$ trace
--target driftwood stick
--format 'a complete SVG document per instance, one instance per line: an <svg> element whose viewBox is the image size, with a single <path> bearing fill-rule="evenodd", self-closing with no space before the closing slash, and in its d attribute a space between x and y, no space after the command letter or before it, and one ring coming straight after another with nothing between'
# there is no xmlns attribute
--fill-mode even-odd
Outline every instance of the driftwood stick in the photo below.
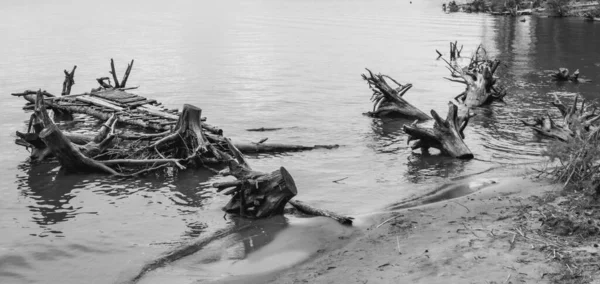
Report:
<svg viewBox="0 0 600 284"><path fill-rule="evenodd" d="M114 63L114 61L111 57L111 69L110 73L112 74L113 80L113 81L115 85L114 87L117 88L121 87L117 78L117 74L116 73Z"/></svg>
<svg viewBox="0 0 600 284"><path fill-rule="evenodd" d="M344 225L352 225L353 217L344 216L331 211L326 210L313 207L301 201L297 200L290 200L289 203L293 206L299 211L305 214L309 215L318 216L322 216L331 218Z"/></svg>
<svg viewBox="0 0 600 284"><path fill-rule="evenodd" d="M72 86L75 84L74 77L77 66L75 65L70 73L66 70L64 70L65 78L64 82L63 83L63 88L61 94L62 96L69 95L71 91Z"/></svg>
<svg viewBox="0 0 600 284"><path fill-rule="evenodd" d="M134 63L134 62L133 58L130 64L129 63L119 86L119 88L125 88L128 79Z"/></svg>
<svg viewBox="0 0 600 284"><path fill-rule="evenodd" d="M334 149L340 147L337 144L333 145L315 145L311 146L297 145L286 144L272 143L235 143L236 148L243 153L271 153L286 152L301 151L319 149Z"/></svg>

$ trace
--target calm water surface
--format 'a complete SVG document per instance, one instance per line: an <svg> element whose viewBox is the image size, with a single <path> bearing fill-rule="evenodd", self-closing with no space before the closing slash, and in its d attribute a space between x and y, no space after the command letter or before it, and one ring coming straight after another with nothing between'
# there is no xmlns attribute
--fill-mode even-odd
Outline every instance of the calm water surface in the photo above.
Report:
<svg viewBox="0 0 600 284"><path fill-rule="evenodd" d="M108 1L87 4L80 1L8 1L0 3L0 91L4 96L0 122L0 151L3 161L0 171L0 283L113 283L130 277L140 266L173 246L228 225L220 208L227 200L205 186L217 179L202 170L163 177L148 177L127 181L95 175L63 175L55 164L29 165L27 150L14 144L14 131L24 131L29 114L22 111L23 101L8 94L15 91L42 88L56 94L60 93L64 70L78 64L73 92L84 92L96 86L95 78L108 75L110 57L115 59L120 73L132 57L136 61L129 85L140 85L139 94L158 99L173 109L187 102L201 107L211 123L221 126L229 137L239 141L255 141L268 136L270 141L306 144L342 144L340 149L254 157L250 161L255 169L269 171L284 165L293 175L299 188L299 199L346 214L357 215L376 211L388 204L416 194L452 178L510 164L538 161L545 143L517 121L548 110L551 92L557 92L568 102L575 93L589 99L597 98L600 81L600 25L573 19L529 19L525 21L472 14L443 14L437 1L344 1L337 0L315 1L286 0L210 1ZM375 120L361 115L372 107L367 85L359 78L365 67L415 85L405 97L425 111L434 109L445 116L448 100L460 93L463 86L441 79L449 74L442 61L435 61L435 48L447 53L449 40L465 45L463 54L470 55L479 43L504 63L500 70L501 82L511 89L505 103L481 109L466 131L466 142L477 158L467 162L410 152L401 128L406 121ZM546 70L559 68L580 69L583 76L594 81L586 84L559 84L549 81ZM286 226L302 228L304 220L283 218L260 225L275 232ZM284 127L281 131L267 133L245 132L252 127ZM338 184L331 181L348 177Z"/></svg>

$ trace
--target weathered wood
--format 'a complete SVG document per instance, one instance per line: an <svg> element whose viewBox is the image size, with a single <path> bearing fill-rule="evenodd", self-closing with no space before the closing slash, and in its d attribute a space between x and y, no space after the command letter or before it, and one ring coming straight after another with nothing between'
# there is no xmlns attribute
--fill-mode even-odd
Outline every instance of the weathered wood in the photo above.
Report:
<svg viewBox="0 0 600 284"><path fill-rule="evenodd" d="M85 156L75 147L69 141L61 132L56 125L53 124L48 126L40 133L40 137L44 142L56 158L60 161L61 167L70 172L99 172L114 175L118 175L118 173L112 169Z"/></svg>
<svg viewBox="0 0 600 284"><path fill-rule="evenodd" d="M556 125L551 118L549 114L546 115L538 117L534 117L534 122L530 123L524 120L520 120L524 125L528 126L532 129L537 133L543 136L552 138L557 139L562 141L566 141L575 134L571 130L564 126Z"/></svg>
<svg viewBox="0 0 600 284"><path fill-rule="evenodd" d="M316 145L312 146L296 145L285 144L273 143L235 143L236 148L237 148L243 153L269 153L286 152L301 151L319 149L331 149L338 148L340 145Z"/></svg>
<svg viewBox="0 0 600 284"><path fill-rule="evenodd" d="M283 214L283 210L286 204L291 198L297 194L297 190L293 179L286 169L282 167L281 168L268 174L261 173L258 177L256 172L250 171L248 175L239 177L243 181L238 187L236 194L224 208L224 211L231 213L243 212L243 217L261 218Z"/></svg>
<svg viewBox="0 0 600 284"><path fill-rule="evenodd" d="M65 78L64 82L63 83L63 88L61 94L62 96L69 95L71 91L72 86L75 84L74 77L77 66L75 65L70 73L66 70L64 70Z"/></svg>
<svg viewBox="0 0 600 284"><path fill-rule="evenodd" d="M120 84L119 83L119 88L125 88L128 79L134 63L134 60L132 59L130 64L128 64L128 66L125 72Z"/></svg>
<svg viewBox="0 0 600 284"><path fill-rule="evenodd" d="M283 167L270 173L265 173L252 170L241 152L233 145L229 139L225 138L230 154L223 154L229 158L229 174L235 177L238 181L234 183L218 183L213 185L219 186L223 186L222 189L234 187L233 189L229 189L230 193L235 193L223 210L229 213L236 214L249 218L262 218L282 214L285 206L289 200L297 194L297 189L294 180L287 170Z"/></svg>
<svg viewBox="0 0 600 284"><path fill-rule="evenodd" d="M256 132L260 132L273 131L281 130L283 128L268 128L262 127L260 128L256 128L246 129L246 131Z"/></svg>
<svg viewBox="0 0 600 284"><path fill-rule="evenodd" d="M76 113L86 114L101 120L105 120L109 119L113 114L100 109L94 108L87 105L83 106L70 104L65 104L61 102L53 100L44 100L45 105L50 108L55 109L67 111L71 112ZM170 129L167 124L159 123L151 123L141 118L136 118L130 117L130 113L125 113L119 115L118 121L127 124L137 126L144 128L148 128L158 130L166 130ZM30 102L35 102L35 96L27 94L22 97Z"/></svg>
<svg viewBox="0 0 600 284"><path fill-rule="evenodd" d="M461 83L466 85L466 90L455 98L456 100L470 108L490 104L495 101L502 101L507 94L506 90L502 87L496 87L497 80L494 76L497 69L500 64L500 60L488 60L486 50L480 45L471 59L469 65L462 68L455 63L453 64L445 60L447 67L451 72L452 78L444 78L451 81Z"/></svg>
<svg viewBox="0 0 600 284"><path fill-rule="evenodd" d="M344 216L331 211L326 210L313 207L301 201L297 200L290 200L289 203L293 206L299 211L307 215L320 216L331 218L344 225L352 225L353 217Z"/></svg>
<svg viewBox="0 0 600 284"><path fill-rule="evenodd" d="M110 74L112 75L113 79L115 86L113 87L118 88L122 86L120 85L116 74L114 63L114 61L111 57L111 69Z"/></svg>
<svg viewBox="0 0 600 284"><path fill-rule="evenodd" d="M373 92L371 100L374 102L373 111L366 114L375 117L381 117L395 114L413 119L426 120L431 119L430 117L414 106L406 101L402 96L413 86L411 84L402 85L392 78L386 75L379 74L375 75L368 69L366 69L370 75L361 74L362 78L368 83L369 87ZM400 87L395 89L390 86L384 78L388 78Z"/></svg>
<svg viewBox="0 0 600 284"><path fill-rule="evenodd" d="M573 74L569 74L569 69L565 68L559 68L559 70L555 73L551 75L556 81L567 81L578 82L579 74L579 70L577 69Z"/></svg>
<svg viewBox="0 0 600 284"><path fill-rule="evenodd" d="M443 120L434 110L430 111L435 121L433 129L426 129L418 127L416 123L411 125L406 125L402 128L409 136L408 141L416 140L412 147L413 150L419 148L424 152L431 148L435 148L439 150L443 153L459 159L472 159L473 155L464 142L464 130L468 122L472 115L468 115L461 117L458 116L458 106L449 101L448 106L449 108L446 120Z"/></svg>
<svg viewBox="0 0 600 284"><path fill-rule="evenodd" d="M123 108L118 106L112 102L96 97L95 97L88 95L84 95L76 97L76 100L102 107L110 109L117 111L122 111L125 109Z"/></svg>

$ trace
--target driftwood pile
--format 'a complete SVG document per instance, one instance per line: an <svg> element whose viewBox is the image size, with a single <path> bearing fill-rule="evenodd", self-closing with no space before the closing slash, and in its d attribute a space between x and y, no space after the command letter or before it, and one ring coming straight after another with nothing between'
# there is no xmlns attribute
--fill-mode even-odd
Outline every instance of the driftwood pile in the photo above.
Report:
<svg viewBox="0 0 600 284"><path fill-rule="evenodd" d="M70 72L66 71L61 96L55 96L45 91L28 91L13 94L30 102L24 109L33 110L26 133L16 132L16 143L31 149L31 162L58 161L62 171L74 173L100 173L123 177L134 176L169 169L178 171L204 167L217 174L234 176L238 180L231 182L216 183L214 187L232 196L231 201L223 208L226 212L236 214L246 218L261 218L283 214L284 207L289 203L305 214L331 217L343 224L352 224L352 218L308 206L302 203L289 201L298 193L293 178L286 169L282 167L270 173L264 173L252 170L242 154L310 150L319 148L332 149L338 145L319 145L311 146L263 143L268 139L255 143L234 143L224 136L220 128L207 124L202 116L202 109L186 103L181 111L167 109L158 102L127 92L138 87L128 88L127 84L134 62L129 64L122 79L118 80L112 59L110 77L98 78L99 87L82 94L71 94L76 66ZM95 133L82 134L65 131L56 124L48 111L53 110L55 118L72 119L72 114L85 114L106 122ZM219 170L228 164L229 169Z"/></svg>

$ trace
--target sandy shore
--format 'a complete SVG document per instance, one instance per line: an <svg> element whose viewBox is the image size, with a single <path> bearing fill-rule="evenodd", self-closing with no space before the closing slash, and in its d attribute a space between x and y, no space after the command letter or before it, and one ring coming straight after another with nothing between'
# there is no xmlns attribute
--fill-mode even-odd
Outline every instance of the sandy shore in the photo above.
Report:
<svg viewBox="0 0 600 284"><path fill-rule="evenodd" d="M550 282L548 275L560 268L554 262L548 261L546 254L539 248L539 244L517 236L516 224L524 210L535 210L538 198L551 191L556 190L555 186L543 181L535 181L520 177L499 178L498 182L469 195L450 200L393 212L376 214L358 219L357 226L361 229L350 243L343 247L323 252L309 261L274 275L260 277L255 282L290 283L543 283ZM390 221L380 226L386 220Z"/></svg>

